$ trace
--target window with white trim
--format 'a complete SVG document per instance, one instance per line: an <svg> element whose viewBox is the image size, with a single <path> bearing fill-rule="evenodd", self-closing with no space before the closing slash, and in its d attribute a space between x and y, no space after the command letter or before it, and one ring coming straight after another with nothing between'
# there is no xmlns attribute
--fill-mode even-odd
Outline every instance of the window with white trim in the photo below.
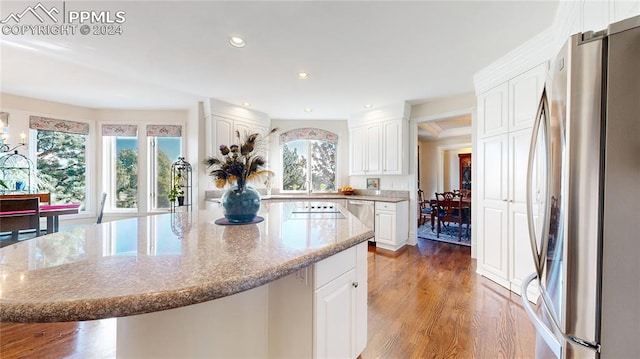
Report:
<svg viewBox="0 0 640 359"><path fill-rule="evenodd" d="M171 164L179 158L182 154L182 127L174 125L147 125L147 135L149 139L150 153L150 159L149 163L150 171L150 191L152 194L151 209L165 209L170 207L170 203L168 199L168 194L171 187Z"/></svg>
<svg viewBox="0 0 640 359"><path fill-rule="evenodd" d="M308 192L310 187L312 192L334 191L336 187L336 173L337 135L327 131L313 128L302 128L285 132L280 135L280 141L282 161L282 180L281 187L282 191L295 192Z"/></svg>
<svg viewBox="0 0 640 359"><path fill-rule="evenodd" d="M84 212L87 208L88 188L87 155L89 127L88 123L47 118L36 116L30 116L29 128L36 133L36 151L37 185L38 191L50 193L52 203L60 204L67 203L80 203L80 210Z"/></svg>
<svg viewBox="0 0 640 359"><path fill-rule="evenodd" d="M138 155L139 151L138 144L138 129L137 125L116 125L104 124L102 126L104 165L103 187L109 195L111 194L108 208L113 209L134 210L138 208L138 187L139 183L138 178Z"/></svg>

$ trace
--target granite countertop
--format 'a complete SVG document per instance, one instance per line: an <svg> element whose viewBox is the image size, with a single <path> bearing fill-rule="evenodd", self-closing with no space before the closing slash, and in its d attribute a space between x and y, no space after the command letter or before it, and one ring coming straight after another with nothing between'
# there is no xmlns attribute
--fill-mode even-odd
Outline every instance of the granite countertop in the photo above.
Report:
<svg viewBox="0 0 640 359"><path fill-rule="evenodd" d="M323 214L312 218L296 219L290 215L297 202L264 201L259 214L266 219L261 223L236 226L221 226L214 223L223 214L217 210L165 214L76 227L66 231L39 237L0 249L0 321L15 322L51 322L91 320L148 313L199 303L235 294L270 282L371 238L375 234L343 208L340 214Z"/></svg>
<svg viewBox="0 0 640 359"><path fill-rule="evenodd" d="M270 200L301 200L305 201L310 200L316 201L342 199L347 199L386 202L397 203L409 200L407 191L365 191L361 190L353 195L346 195L339 193L323 193L301 194L273 194L269 196L263 196L263 199ZM218 203L220 198L212 195L205 200Z"/></svg>

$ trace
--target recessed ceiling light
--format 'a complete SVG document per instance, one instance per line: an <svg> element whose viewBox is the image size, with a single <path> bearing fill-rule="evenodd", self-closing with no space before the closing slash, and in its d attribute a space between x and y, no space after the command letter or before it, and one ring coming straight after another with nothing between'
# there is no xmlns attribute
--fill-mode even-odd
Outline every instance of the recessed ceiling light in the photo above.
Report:
<svg viewBox="0 0 640 359"><path fill-rule="evenodd" d="M309 113L310 112L314 111L310 108L305 108L304 111Z"/></svg>
<svg viewBox="0 0 640 359"><path fill-rule="evenodd" d="M246 107L251 107L251 104L247 102L243 102L243 106Z"/></svg>
<svg viewBox="0 0 640 359"><path fill-rule="evenodd" d="M310 73L304 72L299 72L298 74L298 78L304 80L308 79L310 75L308 74Z"/></svg>
<svg viewBox="0 0 640 359"><path fill-rule="evenodd" d="M364 108L367 108L368 109L372 107L372 105L370 104L366 104L365 103Z"/></svg>
<svg viewBox="0 0 640 359"><path fill-rule="evenodd" d="M239 48L241 48L245 46L245 40L242 38L237 36L233 36L229 38L229 43L233 46Z"/></svg>

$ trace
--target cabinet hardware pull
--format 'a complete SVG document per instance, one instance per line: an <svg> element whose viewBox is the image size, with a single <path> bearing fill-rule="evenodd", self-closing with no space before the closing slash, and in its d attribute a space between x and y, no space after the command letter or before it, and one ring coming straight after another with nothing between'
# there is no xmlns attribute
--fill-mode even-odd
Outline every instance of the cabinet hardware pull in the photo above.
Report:
<svg viewBox="0 0 640 359"><path fill-rule="evenodd" d="M358 287L358 282L353 282L352 285L355 289L356 288Z"/></svg>

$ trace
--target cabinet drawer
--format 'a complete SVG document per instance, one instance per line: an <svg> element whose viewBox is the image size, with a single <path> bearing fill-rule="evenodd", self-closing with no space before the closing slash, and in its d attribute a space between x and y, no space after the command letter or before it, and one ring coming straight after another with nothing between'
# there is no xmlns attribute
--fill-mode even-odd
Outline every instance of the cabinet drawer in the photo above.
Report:
<svg viewBox="0 0 640 359"><path fill-rule="evenodd" d="M334 279L356 267L356 246L354 246L316 263L314 272L315 276L315 282L314 289L318 289Z"/></svg>
<svg viewBox="0 0 640 359"><path fill-rule="evenodd" d="M379 210L393 211L395 212L397 208L397 204L396 203L386 202L380 202L376 201L375 203L375 207L376 211Z"/></svg>

